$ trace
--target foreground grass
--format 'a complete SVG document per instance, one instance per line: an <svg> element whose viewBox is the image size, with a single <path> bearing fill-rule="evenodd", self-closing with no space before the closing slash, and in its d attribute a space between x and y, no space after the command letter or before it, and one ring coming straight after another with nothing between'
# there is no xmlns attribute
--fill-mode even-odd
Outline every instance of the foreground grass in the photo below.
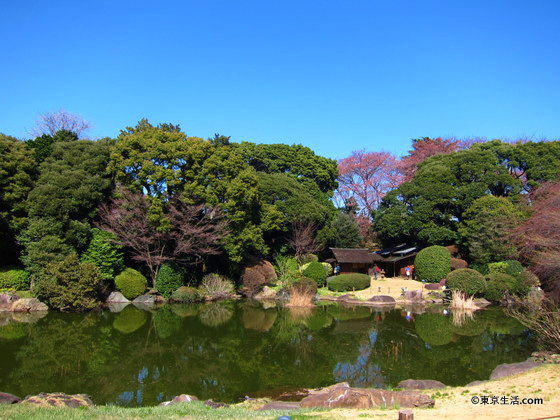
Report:
<svg viewBox="0 0 560 420"><path fill-rule="evenodd" d="M0 420L83 420L87 419L112 420L157 420L168 420L189 419L193 420L228 419L276 419L283 415L289 415L295 420L317 419L322 410L305 409L290 411L257 411L246 408L233 406L226 408L215 409L207 407L200 401L189 403L181 403L166 407L127 408L112 406L99 406L88 408L66 408L40 407L28 404L0 405ZM332 418L328 416L321 416L321 420Z"/></svg>
<svg viewBox="0 0 560 420"><path fill-rule="evenodd" d="M414 409L415 420L469 420L534 419L560 415L560 365L543 365L528 372L470 387L452 387L433 391L423 390L437 401L433 409ZM41 407L20 404L0 406L0 420L42 420L47 419L73 420L96 419L109 420L126 419L130 420L159 419L168 420L241 419L276 419L283 415L288 415L294 420L333 420L369 418L395 420L398 416L398 408L359 410L361 409L303 409L291 411L257 411L249 408L243 404L227 408L213 409L204 406L202 402L193 402L164 407L126 408L111 406L103 406L81 409ZM472 404L471 397L482 396L518 396L522 398L543 398L543 405L488 405Z"/></svg>

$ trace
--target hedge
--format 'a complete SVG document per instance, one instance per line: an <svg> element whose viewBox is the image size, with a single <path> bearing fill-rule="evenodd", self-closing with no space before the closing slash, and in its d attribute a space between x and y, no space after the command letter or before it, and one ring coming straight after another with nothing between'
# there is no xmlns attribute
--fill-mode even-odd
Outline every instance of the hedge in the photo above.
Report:
<svg viewBox="0 0 560 420"><path fill-rule="evenodd" d="M327 278L327 285L329 290L338 292L367 289L370 285L370 278L367 274L353 273L348 274L343 274Z"/></svg>
<svg viewBox="0 0 560 420"><path fill-rule="evenodd" d="M465 293L471 296L480 293L484 293L487 286L484 276L480 273L478 271L466 268L460 268L448 273L446 286L453 290L457 290Z"/></svg>

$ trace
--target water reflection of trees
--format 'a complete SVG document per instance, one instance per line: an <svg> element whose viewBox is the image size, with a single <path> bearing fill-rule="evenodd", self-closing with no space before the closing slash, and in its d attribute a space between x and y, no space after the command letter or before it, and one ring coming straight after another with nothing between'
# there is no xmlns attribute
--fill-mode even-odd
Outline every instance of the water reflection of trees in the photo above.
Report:
<svg viewBox="0 0 560 420"><path fill-rule="evenodd" d="M407 322L399 311L379 313L364 307L344 308L340 306L318 307L304 313L291 310L265 309L252 301L235 303L217 303L206 306L167 306L152 312L144 312L131 306L119 313L60 314L55 312L34 324L11 324L0 328L0 349L8 362L1 362L0 388L21 395L49 391L91 394L97 403L116 401L120 397L134 405L138 396L145 404L152 404L180 393L190 393L203 398L232 401L241 396L269 389L325 386L345 379L357 386L394 386L401 380L409 378L436 379L451 385L463 384L472 380L487 378L496 364L519 361L531 351L531 337L513 321L494 311L477 311L473 320L455 326L450 318L437 314L416 314L414 322Z"/></svg>

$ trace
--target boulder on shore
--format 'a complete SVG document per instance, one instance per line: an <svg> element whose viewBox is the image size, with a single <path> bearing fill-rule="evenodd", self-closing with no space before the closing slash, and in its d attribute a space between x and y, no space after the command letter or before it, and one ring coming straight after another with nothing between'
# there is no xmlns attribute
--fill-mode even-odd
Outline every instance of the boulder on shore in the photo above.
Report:
<svg viewBox="0 0 560 420"><path fill-rule="evenodd" d="M310 395L301 401L301 407L349 408L358 408L362 409L382 407L390 408L396 405L407 408L418 407L433 407L436 402L427 395L412 391L391 391L379 389L369 389L338 386L328 391Z"/></svg>
<svg viewBox="0 0 560 420"><path fill-rule="evenodd" d="M407 379L409 380L404 380L398 383L397 388L408 389L413 390L436 389L446 388L446 385L439 381L435 380L421 380Z"/></svg>
<svg viewBox="0 0 560 420"><path fill-rule="evenodd" d="M44 311L48 311L48 306L35 298L21 298L12 303L11 307L11 311L16 312L25 312Z"/></svg>
<svg viewBox="0 0 560 420"><path fill-rule="evenodd" d="M396 304L396 300L392 297L387 295L377 295L379 296L374 296L367 301L373 303L380 305L392 305Z"/></svg>
<svg viewBox="0 0 560 420"><path fill-rule="evenodd" d="M187 394L182 394L175 397L170 401L166 401L159 404L161 406L165 406L172 405L177 403L181 403L190 402L198 400L199 399L195 396Z"/></svg>
<svg viewBox="0 0 560 420"><path fill-rule="evenodd" d="M130 300L126 298L123 294L117 291L113 291L109 296L106 301L106 303L130 303Z"/></svg>
<svg viewBox="0 0 560 420"><path fill-rule="evenodd" d="M423 302L422 291L423 290L408 290L410 291L405 291L403 295L405 301L409 303L419 303Z"/></svg>
<svg viewBox="0 0 560 420"><path fill-rule="evenodd" d="M73 408L84 407L90 407L94 405L89 396L85 394L68 395L63 393L42 393L35 396L30 396L26 398L21 403L33 404L42 406L63 407L69 407Z"/></svg>
<svg viewBox="0 0 560 420"><path fill-rule="evenodd" d="M542 364L538 362L527 360L528 361L518 363L508 364L502 364L497 366L491 373L490 378L492 380L525 372L529 370Z"/></svg>
<svg viewBox="0 0 560 420"><path fill-rule="evenodd" d="M22 400L20 398L12 394L1 392L0 393L0 404L13 404L18 403Z"/></svg>

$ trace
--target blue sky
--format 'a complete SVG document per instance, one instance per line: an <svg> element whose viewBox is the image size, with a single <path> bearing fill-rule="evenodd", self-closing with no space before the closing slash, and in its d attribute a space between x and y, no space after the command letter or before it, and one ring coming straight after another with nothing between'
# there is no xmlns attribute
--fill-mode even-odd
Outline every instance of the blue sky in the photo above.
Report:
<svg viewBox="0 0 560 420"><path fill-rule="evenodd" d="M1 0L0 51L0 132L23 138L40 113L61 109L80 115L93 123L91 137L117 136L120 130L146 116L152 123L167 122L178 123L188 135L207 138L216 133L232 136L232 141L302 143L324 156L340 159L354 150L388 151L401 156L410 148L410 139L425 136L509 138L526 137L560 139L560 2L554 0L462 1L196 1L9 1Z"/></svg>

